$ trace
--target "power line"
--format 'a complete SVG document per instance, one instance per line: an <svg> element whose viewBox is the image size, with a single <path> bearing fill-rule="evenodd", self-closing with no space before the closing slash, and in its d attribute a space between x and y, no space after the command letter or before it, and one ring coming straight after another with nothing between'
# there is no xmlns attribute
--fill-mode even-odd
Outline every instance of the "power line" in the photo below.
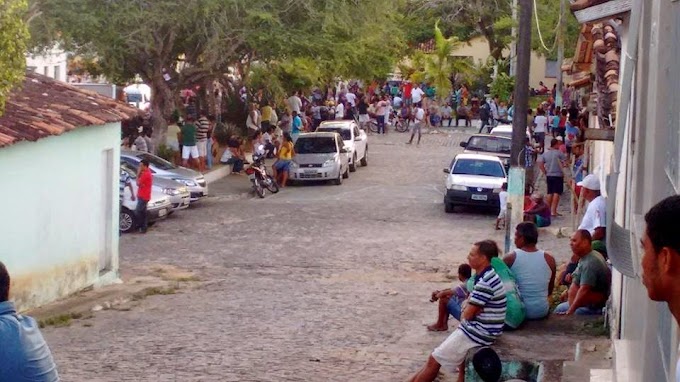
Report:
<svg viewBox="0 0 680 382"><path fill-rule="evenodd" d="M533 0L533 4L535 20L539 38L540 42L542 46L547 52L552 53L557 45L558 37L556 34L555 39L552 48L548 48L545 43L542 34L539 22L537 7L537 0ZM562 20L562 16L561 13L555 31L559 30Z"/></svg>

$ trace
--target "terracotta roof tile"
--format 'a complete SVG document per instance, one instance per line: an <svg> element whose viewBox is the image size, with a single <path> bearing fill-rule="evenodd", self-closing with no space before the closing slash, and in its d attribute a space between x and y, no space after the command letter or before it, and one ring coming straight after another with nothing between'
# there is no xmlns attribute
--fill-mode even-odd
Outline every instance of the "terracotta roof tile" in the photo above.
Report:
<svg viewBox="0 0 680 382"><path fill-rule="evenodd" d="M33 72L27 72L23 83L12 92L7 100L5 112L0 118L0 148L22 141L34 141L49 136L60 135L66 132L79 128L104 124L128 119L138 115L140 111L126 104L90 91L84 90Z"/></svg>

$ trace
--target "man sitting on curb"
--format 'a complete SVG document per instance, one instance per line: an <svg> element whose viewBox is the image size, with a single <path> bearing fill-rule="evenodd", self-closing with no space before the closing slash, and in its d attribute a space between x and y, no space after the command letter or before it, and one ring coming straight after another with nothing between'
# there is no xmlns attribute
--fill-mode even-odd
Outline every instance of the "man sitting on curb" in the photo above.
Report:
<svg viewBox="0 0 680 382"><path fill-rule="evenodd" d="M441 290L437 290L432 293L430 301L433 302L439 301L438 308L438 318L436 323L428 326L427 329L431 331L447 331L449 315L453 316L456 320L460 321L463 306L463 302L467 299L468 295L466 284L471 277L471 267L467 264L461 264L458 269L458 278L461 284L449 289Z"/></svg>
<svg viewBox="0 0 680 382"><path fill-rule="evenodd" d="M526 313L526 319L544 319L549 313L550 306L548 300L554 289L556 266L555 259L548 252L537 249L537 244L539 235L537 227L531 222L522 222L515 227L514 243L517 249L507 254L503 259L514 275Z"/></svg>
<svg viewBox="0 0 680 382"><path fill-rule="evenodd" d="M610 293L611 272L603 256L598 252L592 249L592 239L588 230L578 230L572 235L570 243L572 251L579 259L577 267L571 278L572 282L567 294L568 301L562 303L555 308L554 313L559 314L594 315L601 314Z"/></svg>
<svg viewBox="0 0 680 382"><path fill-rule="evenodd" d="M496 338L502 334L504 323L507 303L503 283L491 266L491 259L498 256L498 245L490 239L474 243L468 256L468 263L476 272L473 289L463 312L460 326L438 347L433 351L424 367L411 378L409 382L430 382L435 380L442 366L453 372L458 371L458 381L463 382L465 375L464 361L469 350L492 345Z"/></svg>
<svg viewBox="0 0 680 382"><path fill-rule="evenodd" d="M9 301L10 276L4 264L0 261L0 381L23 382L59 382L59 377L50 350L41 334L37 323L33 318L17 314L14 304Z"/></svg>

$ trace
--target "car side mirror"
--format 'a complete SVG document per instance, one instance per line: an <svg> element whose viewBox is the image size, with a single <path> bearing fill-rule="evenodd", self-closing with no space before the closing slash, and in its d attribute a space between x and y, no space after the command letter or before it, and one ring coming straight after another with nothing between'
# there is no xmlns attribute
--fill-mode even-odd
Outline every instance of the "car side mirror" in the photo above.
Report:
<svg viewBox="0 0 680 382"><path fill-rule="evenodd" d="M356 136L354 140L355 141L361 141L362 139L362 137L360 136Z"/></svg>
<svg viewBox="0 0 680 382"><path fill-rule="evenodd" d="M448 168L444 168L443 171L445 173L450 174L450 169Z"/></svg>
<svg viewBox="0 0 680 382"><path fill-rule="evenodd" d="M460 146L464 148L468 147L467 146L467 142L460 142Z"/></svg>
<svg viewBox="0 0 680 382"><path fill-rule="evenodd" d="M343 149L340 149L340 153L347 153L348 152L345 148L341 148Z"/></svg>

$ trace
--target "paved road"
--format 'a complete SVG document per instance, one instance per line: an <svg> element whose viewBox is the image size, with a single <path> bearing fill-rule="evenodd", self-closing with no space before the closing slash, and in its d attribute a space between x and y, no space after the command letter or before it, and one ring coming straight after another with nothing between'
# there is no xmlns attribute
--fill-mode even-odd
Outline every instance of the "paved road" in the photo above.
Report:
<svg viewBox="0 0 680 382"><path fill-rule="evenodd" d="M446 215L442 203L444 175L441 170L449 164L465 134L456 132L449 134L425 135L420 147L404 145L407 135L395 133L384 137L370 136L369 167L358 169L342 186L318 185L290 188L263 200L214 197L159 224L146 235L124 235L121 246L121 264L124 276L162 265L172 265L196 272L201 282L184 284L177 294L150 296L128 311L102 311L90 320L77 321L68 328L47 328L45 332L65 381L402 381L424 361L431 349L447 335L443 333L427 333L423 325L433 321L435 306L428 301L430 291L450 284L448 276L464 260L472 242L490 237L502 241L502 234L493 230L494 214L465 211ZM541 243L545 248L556 251L559 258L566 260L566 239L544 238Z"/></svg>

